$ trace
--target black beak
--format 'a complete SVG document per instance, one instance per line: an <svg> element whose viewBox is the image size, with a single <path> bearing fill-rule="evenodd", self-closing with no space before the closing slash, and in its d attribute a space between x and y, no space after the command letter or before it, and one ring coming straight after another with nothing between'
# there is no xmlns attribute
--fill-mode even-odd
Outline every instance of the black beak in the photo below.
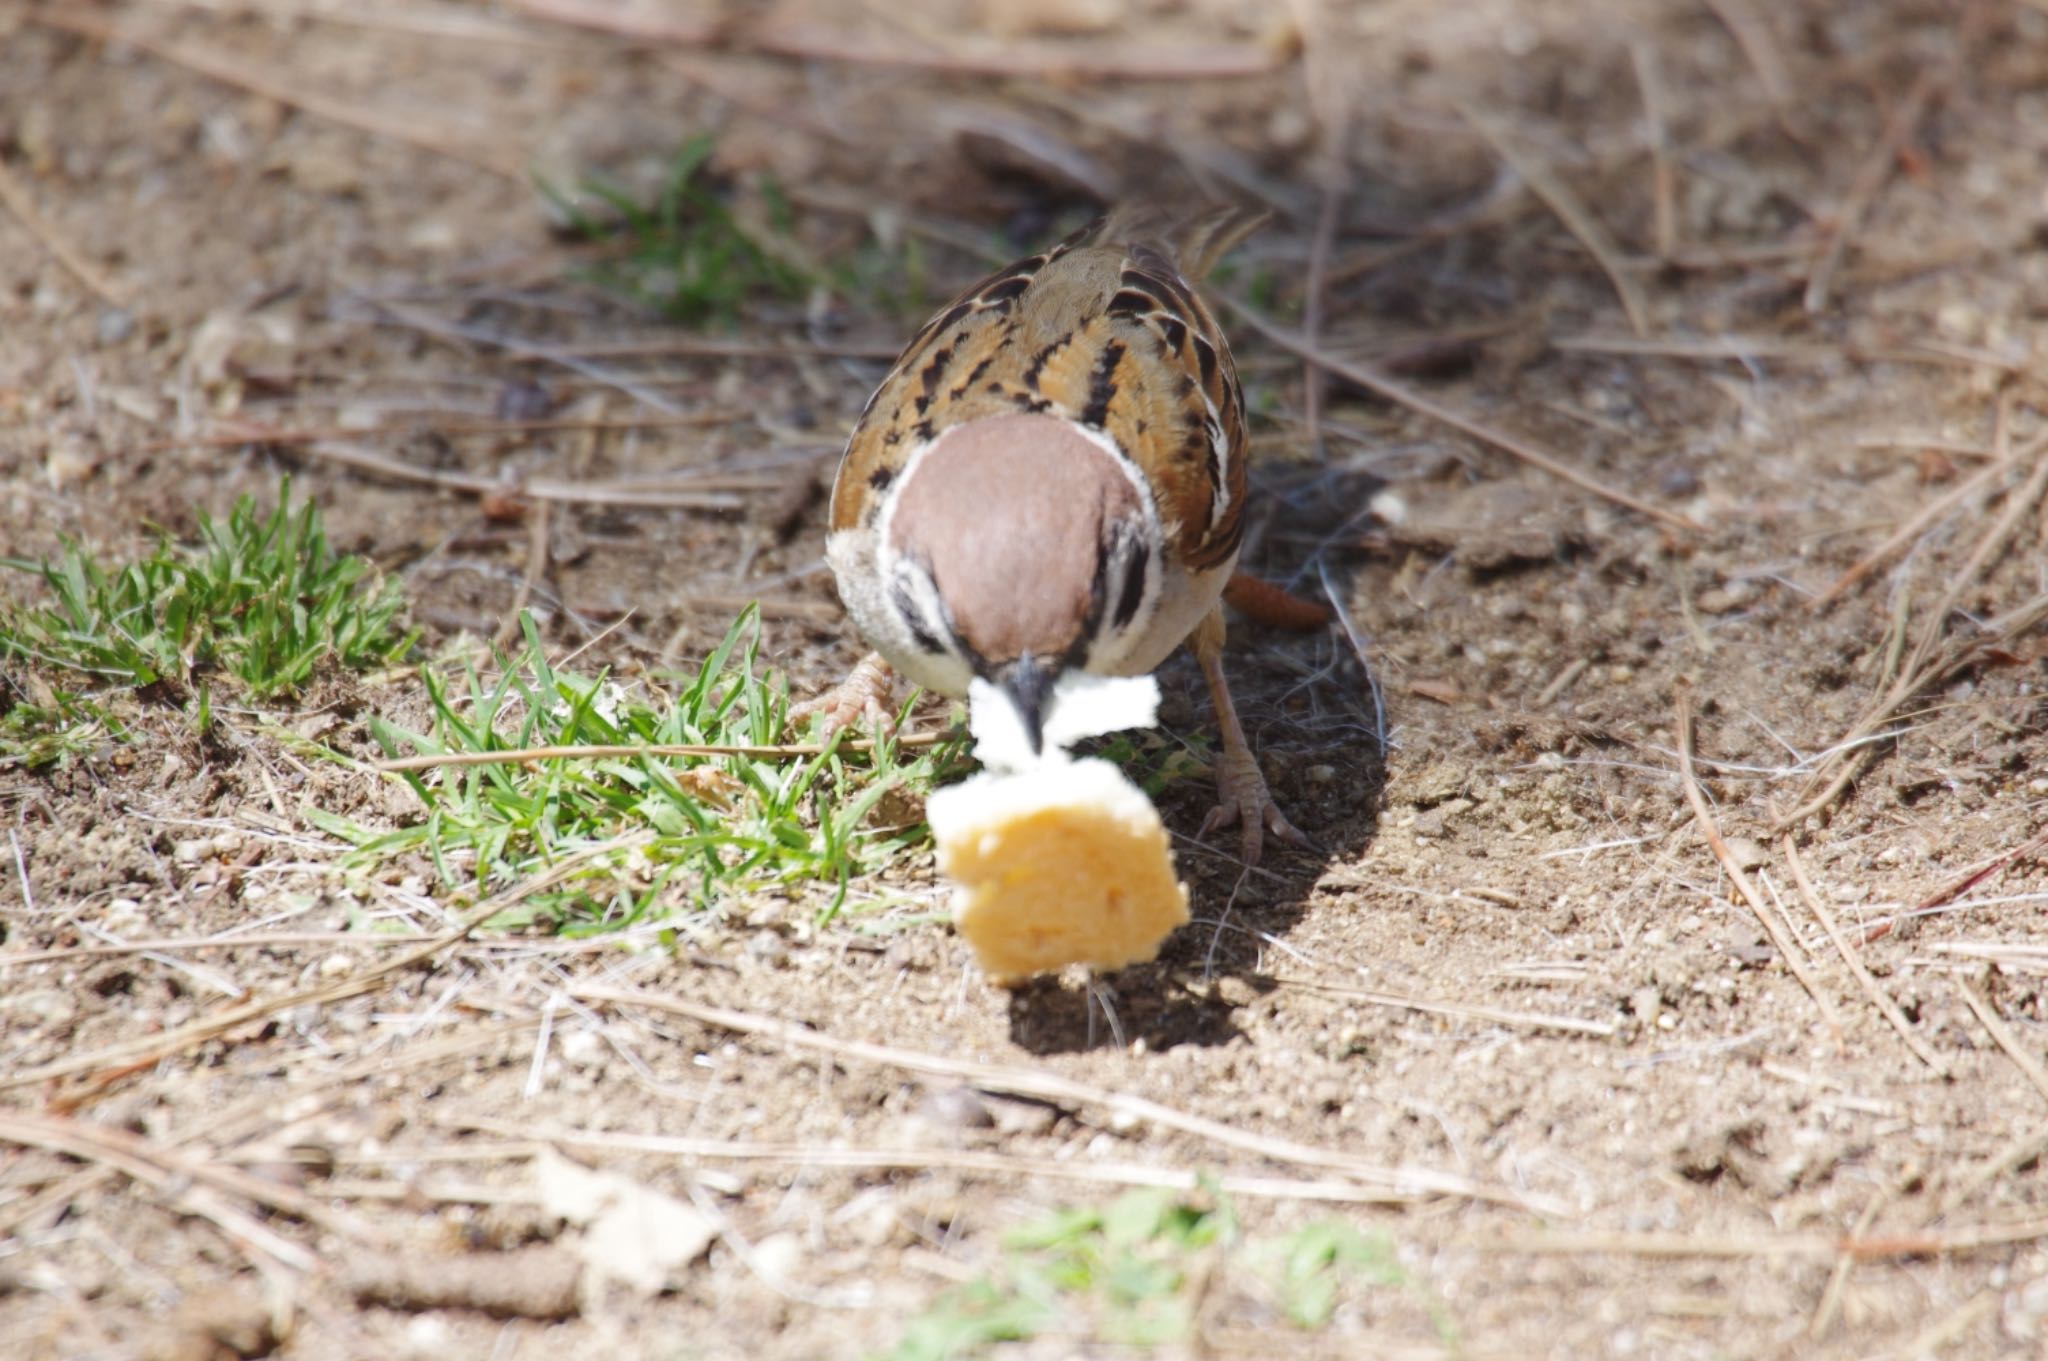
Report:
<svg viewBox="0 0 2048 1361"><path fill-rule="evenodd" d="M1042 755L1043 739L1043 724L1057 676L1034 656L1027 653L1016 661L999 668L994 679L999 687L1009 696L1022 720L1033 756Z"/></svg>

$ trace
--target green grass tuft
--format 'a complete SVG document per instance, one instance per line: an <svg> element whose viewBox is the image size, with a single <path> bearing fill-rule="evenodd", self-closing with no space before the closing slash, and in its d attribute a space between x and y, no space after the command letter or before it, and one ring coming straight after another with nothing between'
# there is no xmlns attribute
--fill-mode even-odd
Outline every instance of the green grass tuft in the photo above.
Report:
<svg viewBox="0 0 2048 1361"><path fill-rule="evenodd" d="M541 759L402 774L425 809L420 820L395 832L377 832L309 809L318 824L355 844L352 864L364 870L403 856L425 856L443 885L471 887L480 896L620 837L643 834L630 849L597 857L557 891L537 896L493 923L502 930L544 919L570 935L623 929L662 906L708 908L733 896L820 882L837 886L824 915L838 911L850 879L889 860L922 836L921 796L962 761L957 741L911 754L886 741L856 758L833 741L821 754ZM570 745L688 745L767 747L782 743L789 705L786 682L759 666L759 616L750 606L696 673L669 697L552 667L528 618L523 652L488 679L472 665L424 670L434 721L425 733L374 720L372 734L389 756L499 751ZM889 809L890 795L907 796L908 809Z"/></svg>
<svg viewBox="0 0 2048 1361"><path fill-rule="evenodd" d="M42 700L22 700L0 713L0 770L14 765L33 770L68 765L73 759L91 753L108 740L125 740L127 731L104 707L69 691L53 690Z"/></svg>
<svg viewBox="0 0 2048 1361"><path fill-rule="evenodd" d="M73 541L55 562L0 557L0 564L41 578L51 603L26 607L0 607L0 659L19 659L141 689L160 686L181 692L213 670L234 676L255 699L299 690L324 661L354 668L389 663L409 648L417 635L400 633L395 625L404 605L395 583L376 579L367 559L335 555L326 540L318 509L310 501L292 509L287 478L275 509L263 515L252 497L240 498L225 523L199 511L199 541L187 547L163 539L147 559L111 570Z"/></svg>
<svg viewBox="0 0 2048 1361"><path fill-rule="evenodd" d="M620 247L617 255L592 271L594 282L644 302L672 320L685 323L736 321L743 305L759 296L800 299L812 282L803 270L750 236L704 174L715 140L705 133L689 140L677 153L668 176L652 204L639 203L629 191L601 179L586 179L581 189L610 209L616 220L607 220L577 205L572 196L543 182L539 186L574 231L592 241ZM780 229L786 233L787 210L772 188L767 195Z"/></svg>
<svg viewBox="0 0 2048 1361"><path fill-rule="evenodd" d="M1065 1209L1007 1235L1003 1260L995 1272L947 1292L910 1324L897 1346L879 1361L958 1361L990 1355L994 1344L1051 1335L1142 1352L1192 1341L1202 1298L1216 1280L1242 1276L1262 1284L1279 1312L1296 1328L1314 1331L1329 1323L1348 1286L1397 1287L1407 1283L1389 1239L1336 1220L1319 1220L1284 1236L1247 1242L1228 1199L1211 1189L1190 1193L1147 1188L1132 1190L1104 1205Z"/></svg>
<svg viewBox="0 0 2048 1361"><path fill-rule="evenodd" d="M107 707L132 690L178 700L197 690L194 713L202 732L210 720L210 682L224 675L251 699L298 692L324 664L361 668L388 663L409 649L417 635L398 628L403 602L395 582L380 579L367 559L335 554L326 539L318 509L309 502L293 508L287 478L274 508L265 514L251 497L240 498L224 522L199 511L198 542L182 546L165 538L142 560L112 568L79 544L67 541L55 561L0 558L0 566L31 574L43 584L41 601L0 605L0 660L99 682L94 694L13 682L6 687L22 698L0 715L0 763L40 766L63 763L107 738L122 739L127 732Z"/></svg>

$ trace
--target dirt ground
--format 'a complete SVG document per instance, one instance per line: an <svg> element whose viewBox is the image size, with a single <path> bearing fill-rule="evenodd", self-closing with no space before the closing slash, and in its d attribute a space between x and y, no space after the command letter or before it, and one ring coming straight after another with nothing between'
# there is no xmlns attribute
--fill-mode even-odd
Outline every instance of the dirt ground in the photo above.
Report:
<svg viewBox="0 0 2048 1361"><path fill-rule="evenodd" d="M0 768L0 1347L9 1357L859 1357L884 1352L941 1293L997 1264L1005 1231L1053 1206L1102 1201L1143 1168L1222 1175L1251 1233L1337 1214L1392 1239L1408 1286L1350 1292L1323 1331L1292 1333L1253 1281L1211 1281L1186 1356L1992 1357L2048 1355L2048 936L2048 631L2048 8L2037 2L1675 0L921 3L634 10L680 29L638 44L546 17L573 6L132 0L0 9L0 552L45 555L70 534L117 555L289 474L325 507L335 541L402 576L430 650L534 607L551 645L634 675L701 655L747 599L762 599L769 649L810 691L857 656L821 564L821 510L805 501L915 314L855 288L751 307L738 327L670 325L590 286L529 176L647 185L682 141L705 130L743 211L771 176L820 260L913 240L932 304L980 270L979 242L1039 242L1110 197L1228 194L1276 212L1221 288L1281 329L1226 311L1254 410L1260 504L1249 565L1311 599L1333 590L1357 635L1237 629L1230 664L1278 800L1322 850L1273 853L1255 874L1194 837L1210 798L1198 775L1164 793L1197 921L1094 997L1075 979L995 989L943 924L928 855L854 888L866 910L817 927L818 898L747 901L618 939L475 938L403 967L353 921L439 930L467 905L400 874L351 896L309 805L398 826L418 812L397 782L304 759L305 738L369 758L368 718L418 704L401 685L330 681L296 707L225 706L209 745L174 711L60 772ZM658 1294L572 1281L587 1239L550 1200L562 1157L616 1174L709 1235ZM1314 392L1293 342L1314 325L1322 348L1562 459L1582 485L1340 378ZM1198 736L1210 720L1190 662L1166 669L1168 731ZM1031 1358L1126 1353L1068 1335L1013 1347ZM513 494L544 479L594 493L538 512ZM648 505L653 473L713 503ZM1219 53L1251 74L1175 74ZM1851 761L1854 781L1784 828Z"/></svg>

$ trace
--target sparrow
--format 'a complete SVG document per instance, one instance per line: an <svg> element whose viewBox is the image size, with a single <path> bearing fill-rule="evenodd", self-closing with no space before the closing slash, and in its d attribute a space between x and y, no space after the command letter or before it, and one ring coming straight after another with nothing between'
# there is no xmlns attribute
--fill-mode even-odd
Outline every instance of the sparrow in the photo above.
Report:
<svg viewBox="0 0 2048 1361"><path fill-rule="evenodd" d="M1215 773L1219 800L1202 833L1239 825L1243 861L1257 863L1265 833L1292 844L1309 845L1275 805L1235 710L1221 660L1226 628L1220 599L1234 572L1245 522L1247 439L1243 399L1229 347L1192 283L1264 219L1228 209L1173 223L1151 210L1123 210L980 280L919 330L862 411L834 478L826 554L845 607L872 653L835 689L811 704L833 728L882 709L891 669L930 691L961 699L977 677L994 685L1014 705L1035 750L1063 675L1135 676L1152 671L1182 642L1190 643L1212 696L1224 747Z"/></svg>

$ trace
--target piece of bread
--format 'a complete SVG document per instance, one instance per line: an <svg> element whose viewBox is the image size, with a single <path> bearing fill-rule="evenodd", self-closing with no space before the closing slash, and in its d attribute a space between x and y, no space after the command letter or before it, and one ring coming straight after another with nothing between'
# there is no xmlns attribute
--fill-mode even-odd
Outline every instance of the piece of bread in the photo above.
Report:
<svg viewBox="0 0 2048 1361"><path fill-rule="evenodd" d="M1166 935L1188 920L1187 892L1175 875L1168 837L1151 801L1114 766L1100 759L1073 760L1054 750L1030 770L985 772L931 796L927 809L940 871L955 882L955 925L994 980L1005 982L1079 963L1106 971L1153 959Z"/></svg>

